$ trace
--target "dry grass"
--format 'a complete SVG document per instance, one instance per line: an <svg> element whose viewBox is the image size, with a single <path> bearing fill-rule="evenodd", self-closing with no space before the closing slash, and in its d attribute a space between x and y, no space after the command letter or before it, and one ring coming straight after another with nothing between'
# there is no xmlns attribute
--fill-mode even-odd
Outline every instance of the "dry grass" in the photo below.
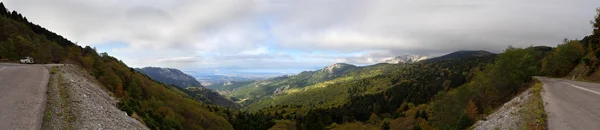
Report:
<svg viewBox="0 0 600 130"><path fill-rule="evenodd" d="M63 82L63 78L62 75L58 75L58 82L59 95L62 101L61 106L65 118L63 118L65 121L67 129L73 129L73 125L72 125L75 121L75 117L71 108L71 103L70 96L66 87L64 87L68 85L67 84Z"/></svg>
<svg viewBox="0 0 600 130"><path fill-rule="evenodd" d="M534 86L533 85L532 91L529 92L533 94L533 95L525 105L525 107L521 112L521 114L523 118L526 123L523 127L523 129L536 130L546 130L547 128L547 115L544 109L544 106L543 101L541 96L541 92L543 88L543 84L540 82L536 80Z"/></svg>

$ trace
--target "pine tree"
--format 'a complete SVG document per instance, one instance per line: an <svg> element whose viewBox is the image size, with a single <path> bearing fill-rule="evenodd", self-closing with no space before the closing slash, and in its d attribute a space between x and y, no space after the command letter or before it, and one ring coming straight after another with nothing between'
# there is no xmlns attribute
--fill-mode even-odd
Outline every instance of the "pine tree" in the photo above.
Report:
<svg viewBox="0 0 600 130"><path fill-rule="evenodd" d="M0 15L5 16L8 14L8 9L4 6L3 2L0 2Z"/></svg>

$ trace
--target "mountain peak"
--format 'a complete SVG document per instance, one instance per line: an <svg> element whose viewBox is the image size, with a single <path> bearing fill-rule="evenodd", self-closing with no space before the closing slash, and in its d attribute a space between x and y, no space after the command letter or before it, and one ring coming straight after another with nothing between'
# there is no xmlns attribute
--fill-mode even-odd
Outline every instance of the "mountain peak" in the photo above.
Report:
<svg viewBox="0 0 600 130"><path fill-rule="evenodd" d="M342 63L335 63L337 64L333 64L324 68L324 69L321 70L323 71L327 71L325 72L333 73L337 71L338 70L345 70L349 68L353 68L357 66L355 66L350 64Z"/></svg>
<svg viewBox="0 0 600 130"><path fill-rule="evenodd" d="M394 64L407 63L412 63L421 61L430 58L426 56L412 55L402 55L404 56L400 56L394 57L384 61L384 63Z"/></svg>

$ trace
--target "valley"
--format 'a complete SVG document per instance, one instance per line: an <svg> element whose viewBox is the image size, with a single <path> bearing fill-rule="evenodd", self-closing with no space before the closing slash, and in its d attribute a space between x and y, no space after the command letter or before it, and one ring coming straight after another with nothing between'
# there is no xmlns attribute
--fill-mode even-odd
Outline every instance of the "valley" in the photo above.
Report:
<svg viewBox="0 0 600 130"><path fill-rule="evenodd" d="M127 41L109 40L110 43L97 43L86 41L70 40L62 36L79 37L70 33L59 34L50 30L65 31L50 24L37 24L39 17L27 19L24 15L37 15L26 10L22 13L7 8L2 0L0 7L0 102L0 128L11 129L116 129L233 130L336 130L359 129L371 130L504 129L593 129L597 127L597 101L600 77L600 9L596 10L592 24L592 34L585 33L581 39L566 39L552 43L539 43L538 37L526 37L528 33L540 33L523 31L509 35L493 35L504 38L517 33L519 40L494 40L492 36L462 36L462 31L426 30L454 34L459 38L436 34L434 38L418 35L422 31L407 31L411 38L401 40L379 36L373 30L353 31L354 24L329 25L325 20L315 18L318 23L302 26L297 22L285 28L276 28L276 22L287 21L274 13L288 11L287 3L281 2L280 12L270 9L242 10L230 17L207 15L200 17L171 17L157 9L144 7L136 8L123 16L136 24L117 25L121 30L112 30L99 40L108 37L149 39L153 42L139 40ZM253 19L240 20L241 25L228 27L228 31L241 32L224 35L216 26L234 24L234 16L256 13L249 18L259 16L260 26L254 28ZM339 26L348 30L328 30L315 36L307 31L292 37L281 36L290 29L303 28L333 29ZM489 29L473 23L466 31L501 31L510 28ZM218 19L216 24L190 26L186 23L202 23L207 19ZM113 35L129 29L142 29L147 35L129 33ZM391 23L375 22L387 29L394 22L405 21L390 19ZM376 15L367 15L370 11L360 10L370 19L361 19L369 23ZM149 29L150 25L163 22L170 24L154 27L161 31ZM189 30L197 28L207 29L200 34ZM390 30L404 29L390 29L382 34L401 34ZM191 41L207 37L211 40L199 42ZM247 40L244 36L251 35L259 38ZM487 45L498 41L510 43ZM285 41L298 38L308 41ZM32 62L19 62L25 57ZM195 37L176 33L182 31ZM259 46L245 42L260 42ZM439 40L444 44L431 45ZM182 26L175 29L170 26Z"/></svg>

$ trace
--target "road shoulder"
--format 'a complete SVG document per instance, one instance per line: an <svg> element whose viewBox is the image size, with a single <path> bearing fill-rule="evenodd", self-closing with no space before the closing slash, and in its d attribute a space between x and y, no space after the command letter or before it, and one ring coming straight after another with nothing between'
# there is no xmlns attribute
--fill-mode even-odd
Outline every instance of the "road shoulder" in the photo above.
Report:
<svg viewBox="0 0 600 130"><path fill-rule="evenodd" d="M116 107L117 100L109 95L92 77L88 72L74 65L65 65L65 66L54 68L49 66L52 74L51 83L49 87L47 108L45 113L43 129L54 129L58 130L63 129L126 129L130 130L137 129L147 129L144 124L130 117L124 112L120 110Z"/></svg>
<svg viewBox="0 0 600 130"><path fill-rule="evenodd" d="M500 108L493 113L489 115L483 120L478 121L471 128L475 130L506 129L529 129L538 130L547 128L546 113L545 113L542 99L541 92L543 88L541 82L535 82L532 87L523 92L505 104Z"/></svg>

